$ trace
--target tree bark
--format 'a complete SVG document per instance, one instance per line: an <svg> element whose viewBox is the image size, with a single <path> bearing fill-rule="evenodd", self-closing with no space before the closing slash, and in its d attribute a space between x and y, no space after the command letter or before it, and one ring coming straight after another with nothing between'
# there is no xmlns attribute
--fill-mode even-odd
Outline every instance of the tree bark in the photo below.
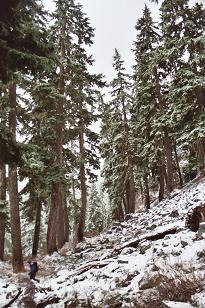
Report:
<svg viewBox="0 0 205 308"><path fill-rule="evenodd" d="M136 198L135 187L134 178L133 169L133 165L131 156L128 157L128 162L129 178L129 204L128 202L129 206L129 213L134 213L135 211L135 196Z"/></svg>
<svg viewBox="0 0 205 308"><path fill-rule="evenodd" d="M40 200L37 200L36 203L36 217L35 222L34 235L33 239L32 254L34 256L36 256L38 252L40 236L41 219L41 213L42 205Z"/></svg>
<svg viewBox="0 0 205 308"><path fill-rule="evenodd" d="M149 190L148 177L146 167L144 169L143 183L144 185L144 200L145 210L148 211L146 210L150 209L150 195Z"/></svg>
<svg viewBox="0 0 205 308"><path fill-rule="evenodd" d="M62 181L59 176L59 179L52 183L51 200L51 204L50 208L48 225L47 236L47 251L50 255L55 251L57 251L57 247L60 248L62 247L62 242L64 241L64 237L62 240L62 226L64 225L63 220L63 216L61 215L62 211L62 195L61 197L62 189ZM58 118L58 122L55 128L55 140L53 148L54 156L54 164L60 171L63 166L63 145L64 123L63 119L64 113L64 99L61 97L58 102L57 106L56 115ZM64 71L64 64L61 62L60 67L58 86L59 93L63 96L65 92ZM63 25L61 30L60 45L60 55L63 60L65 56L64 36L65 32L65 25Z"/></svg>
<svg viewBox="0 0 205 308"><path fill-rule="evenodd" d="M176 143L174 143L174 149L176 164L176 166L179 178L180 187L184 186L183 185L183 181L182 174L180 168L179 161L177 153Z"/></svg>
<svg viewBox="0 0 205 308"><path fill-rule="evenodd" d="M205 172L205 163L204 156L205 154L203 144L203 140L200 139L202 138L198 138L197 145L197 150L198 166L198 173L203 175Z"/></svg>
<svg viewBox="0 0 205 308"><path fill-rule="evenodd" d="M0 208L0 260L3 260L4 258L4 249L5 239L6 221L6 213L3 211L5 211L6 203L4 205L4 202L6 202L6 172L5 165L4 163L0 163L0 202L2 202L2 206Z"/></svg>
<svg viewBox="0 0 205 308"><path fill-rule="evenodd" d="M68 242L69 240L69 223L68 214L67 201L65 195L65 193L63 193L63 198L64 214L64 230L65 242Z"/></svg>
<svg viewBox="0 0 205 308"><path fill-rule="evenodd" d="M18 189L17 168L14 164L10 164L8 170L8 175L9 179L8 184L8 190L10 205L11 229L12 253L12 266L15 273L24 271L21 238L21 230L20 215L19 206ZM9 115L9 125L10 131L13 133L13 137L16 138L16 84L9 84L9 101L11 109Z"/></svg>
<svg viewBox="0 0 205 308"><path fill-rule="evenodd" d="M125 214L128 214L129 212L128 206L129 198L129 190L127 187L126 192L126 196L127 197L123 196L123 200L122 200L124 208ZM128 181L127 186L129 183Z"/></svg>
<svg viewBox="0 0 205 308"><path fill-rule="evenodd" d="M163 163L160 165L160 169L159 184L159 202L163 200L164 198L164 192L165 184L164 186L165 180L165 167Z"/></svg>
<svg viewBox="0 0 205 308"><path fill-rule="evenodd" d="M134 213L135 211L135 186L133 170L133 162L132 157L130 152L129 135L129 129L127 115L125 103L124 97L122 100L122 104L123 120L125 128L126 134L126 139L125 141L127 145L127 149L128 157L127 155L128 165L128 183L127 188L128 190L127 195L128 213ZM123 91L123 88L122 84L121 82L121 87Z"/></svg>
<svg viewBox="0 0 205 308"><path fill-rule="evenodd" d="M172 148L172 142L167 132L165 130L164 139L164 144L166 156L167 172L167 189L168 193L171 193L173 190L173 165Z"/></svg>
<svg viewBox="0 0 205 308"><path fill-rule="evenodd" d="M53 252L57 251L57 239L56 234L57 222L57 218L58 200L58 195L59 185L58 183L54 183L53 185L52 183L52 190L50 202L50 207L48 223L47 236L47 252L48 254L52 254Z"/></svg>
<svg viewBox="0 0 205 308"><path fill-rule="evenodd" d="M84 235L85 223L85 219L87 203L87 190L86 185L85 166L85 157L84 138L84 132L81 128L79 135L79 139L80 157L81 161L80 166L80 177L81 197L81 207L80 212L79 223L77 233L77 237L79 242L83 241Z"/></svg>
<svg viewBox="0 0 205 308"><path fill-rule="evenodd" d="M57 248L60 249L64 246L65 242L65 232L64 225L65 227L64 207L62 200L62 191L60 191L59 194L59 198L60 198L58 206L57 219Z"/></svg>
<svg viewBox="0 0 205 308"><path fill-rule="evenodd" d="M121 205L119 206L113 210L112 217L114 221L120 221L120 222L124 221L124 214L122 206Z"/></svg>

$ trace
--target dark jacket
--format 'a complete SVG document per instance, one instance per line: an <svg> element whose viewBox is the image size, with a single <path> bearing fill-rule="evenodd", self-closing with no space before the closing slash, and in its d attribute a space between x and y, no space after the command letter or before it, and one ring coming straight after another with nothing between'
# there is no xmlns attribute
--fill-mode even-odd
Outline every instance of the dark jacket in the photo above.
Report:
<svg viewBox="0 0 205 308"><path fill-rule="evenodd" d="M36 272L37 274L38 268L37 262L34 262L29 264L30 268L29 274L34 274L35 276Z"/></svg>

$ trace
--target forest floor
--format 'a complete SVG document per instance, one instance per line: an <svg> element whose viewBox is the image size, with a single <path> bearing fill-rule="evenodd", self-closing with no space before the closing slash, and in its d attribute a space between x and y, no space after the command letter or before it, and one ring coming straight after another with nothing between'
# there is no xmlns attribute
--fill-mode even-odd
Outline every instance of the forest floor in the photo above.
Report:
<svg viewBox="0 0 205 308"><path fill-rule="evenodd" d="M24 307L28 308L37 307L74 307L116 308L120 307L159 308L169 307L176 308L205 307L205 246L204 235L198 237L196 233L187 229L185 222L188 211L197 206L205 203L205 178L197 182L188 184L181 189L175 190L170 197L164 200L157 205L153 205L149 211L128 216L125 222L115 222L111 229L93 238L86 238L83 243L78 244L74 253L67 244L61 251L50 256L39 256L36 260L40 266L37 277L41 282L30 281L28 275L28 265L25 259L26 273L13 274L10 261L0 262L0 308L7 307Z"/></svg>

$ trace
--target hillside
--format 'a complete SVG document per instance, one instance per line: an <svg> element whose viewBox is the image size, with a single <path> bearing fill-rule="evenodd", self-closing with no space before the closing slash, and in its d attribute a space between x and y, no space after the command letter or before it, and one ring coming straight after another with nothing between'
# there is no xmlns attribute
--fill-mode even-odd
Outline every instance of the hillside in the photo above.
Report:
<svg viewBox="0 0 205 308"><path fill-rule="evenodd" d="M111 308L124 307L205 307L205 293L203 289L205 269L205 243L203 236L197 239L197 234L185 228L185 219L188 211L195 206L205 203L205 178L198 183L187 184L183 189L174 191L169 199L165 199L157 205L153 205L149 211L128 216L124 223L115 223L111 229L93 238L88 238L82 243L77 246L74 253L69 247L64 247L61 253L42 257L37 260L40 267L37 277L41 282L31 282L28 278L28 273L18 274L12 274L10 262L0 262L0 307L97 307L107 307ZM191 305L181 303L190 301ZM180 305L171 301L181 302ZM13 304L7 305L13 299Z"/></svg>

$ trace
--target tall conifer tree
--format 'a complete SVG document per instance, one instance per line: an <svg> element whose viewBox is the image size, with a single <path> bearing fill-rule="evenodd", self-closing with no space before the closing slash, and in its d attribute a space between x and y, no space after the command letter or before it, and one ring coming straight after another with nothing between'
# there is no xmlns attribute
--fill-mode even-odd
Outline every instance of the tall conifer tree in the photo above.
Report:
<svg viewBox="0 0 205 308"><path fill-rule="evenodd" d="M137 157L135 160L137 173L143 188L144 196L145 208L148 209L150 205L150 194L149 190L151 174L153 175L153 170L156 174L154 176L159 178L160 170L160 166L162 166L164 161L162 135L164 134L157 128L155 128L156 116L159 110L159 104L156 92L157 85L155 73L156 69L153 65L153 54L158 44L159 38L154 22L153 22L149 8L145 5L142 18L139 19L136 25L137 35L133 50L135 55L135 61L133 77L133 92L134 98L131 110L132 115L131 119L132 137L132 144ZM164 176L161 181L159 181L161 198L163 198L163 188Z"/></svg>
<svg viewBox="0 0 205 308"><path fill-rule="evenodd" d="M22 247L21 232L20 214L19 207L18 183L17 167L15 163L10 163L8 170L8 188L10 207L11 229L12 251L12 264L14 272L20 272L24 270L23 259ZM9 101L10 105L9 120L9 129L13 135L14 141L16 138L17 122L16 109L17 111L16 88L16 84L13 82L9 84Z"/></svg>
<svg viewBox="0 0 205 308"><path fill-rule="evenodd" d="M129 77L125 72L124 63L117 49L115 50L113 65L116 75L110 85L111 89L111 100L106 108L108 112L107 115L109 119L103 116L102 132L101 132L103 139L101 149L102 147L102 154L105 159L104 171L105 177L105 186L110 186L108 189L110 199L114 217L116 219L123 219L124 213L133 213L135 210L135 187L133 169L133 159L130 145L129 108L132 100L130 93L130 84ZM109 148L105 145L110 142Z"/></svg>
<svg viewBox="0 0 205 308"><path fill-rule="evenodd" d="M85 148L85 143L88 139L93 148L96 141L96 134L91 132L89 128L95 118L92 114L94 110L95 98L96 94L95 85L99 83L100 77L88 73L87 67L93 63L92 59L87 53L85 46L92 44L93 30L89 23L89 21L82 11L82 7L73 1L56 1L56 10L54 14L55 22L51 28L52 37L56 47L56 51L59 58L56 68L57 74L53 73L54 86L59 94L58 101L56 105L55 124L54 130L55 142L53 143L56 160L54 158L57 173L56 178L53 182L53 191L51 197L51 204L49 217L47 242L48 244L48 252L51 253L62 246L65 233L62 213L63 209L62 203L63 197L63 182L65 182L65 177L69 178L65 171L66 163L67 143L78 138L80 162L79 166L79 175L81 190L81 195L82 205L80 213L78 232L78 241L83 240L83 236L85 224L85 217L87 193L86 192L86 168L85 163L89 153ZM95 154L92 152L90 159L95 166L98 164L95 161ZM73 168L77 167L76 163Z"/></svg>

